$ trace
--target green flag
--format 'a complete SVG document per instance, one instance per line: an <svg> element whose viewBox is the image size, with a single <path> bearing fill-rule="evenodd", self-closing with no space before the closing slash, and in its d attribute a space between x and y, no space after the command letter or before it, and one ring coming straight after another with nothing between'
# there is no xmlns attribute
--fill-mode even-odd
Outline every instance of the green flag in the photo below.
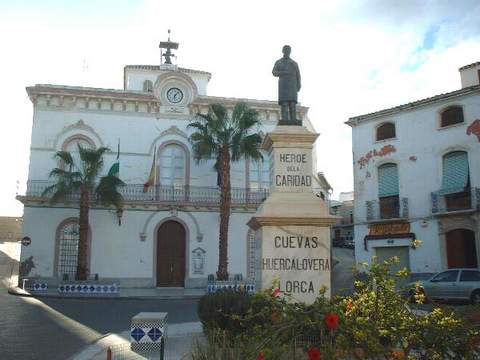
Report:
<svg viewBox="0 0 480 360"><path fill-rule="evenodd" d="M119 165L120 167L119 160L120 144L120 140L118 140L117 155L116 160L112 165L108 173L108 176L112 176L119 177L119 169L120 171Z"/></svg>

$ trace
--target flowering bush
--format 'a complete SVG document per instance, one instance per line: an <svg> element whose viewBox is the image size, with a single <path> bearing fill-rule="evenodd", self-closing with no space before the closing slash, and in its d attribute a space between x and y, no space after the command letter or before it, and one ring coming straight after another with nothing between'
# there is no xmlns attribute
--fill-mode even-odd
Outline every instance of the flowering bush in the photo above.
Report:
<svg viewBox="0 0 480 360"><path fill-rule="evenodd" d="M217 348L225 347L231 349L238 347L242 348L243 353L238 359L256 359L260 360L297 359L321 360L336 359L461 359L474 359L480 356L477 347L479 333L448 309L437 308L423 316L416 315L407 305L407 299L396 289L397 279L408 274L405 270L392 274L389 267L399 260L394 258L383 263L361 264L367 271L364 280L355 282L355 292L351 296L326 299L323 290L312 305L293 302L289 296L280 292L276 283L272 288L251 296L248 303L250 307L244 311L231 314L231 321L235 323L241 331L235 334L231 332L226 334L222 345L217 342ZM237 359L225 355L224 359Z"/></svg>

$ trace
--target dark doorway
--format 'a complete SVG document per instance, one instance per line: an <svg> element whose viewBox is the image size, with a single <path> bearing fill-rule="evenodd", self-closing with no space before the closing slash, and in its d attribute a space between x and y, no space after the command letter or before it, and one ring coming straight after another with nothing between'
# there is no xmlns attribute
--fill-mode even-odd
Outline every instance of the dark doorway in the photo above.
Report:
<svg viewBox="0 0 480 360"><path fill-rule="evenodd" d="M186 233L184 227L179 223L175 221L167 221L160 226L157 235L157 287L184 287L185 271L185 265Z"/></svg>
<svg viewBox="0 0 480 360"><path fill-rule="evenodd" d="M474 232L466 229L457 229L451 231L446 234L446 242L447 254L448 268L477 268L477 257Z"/></svg>

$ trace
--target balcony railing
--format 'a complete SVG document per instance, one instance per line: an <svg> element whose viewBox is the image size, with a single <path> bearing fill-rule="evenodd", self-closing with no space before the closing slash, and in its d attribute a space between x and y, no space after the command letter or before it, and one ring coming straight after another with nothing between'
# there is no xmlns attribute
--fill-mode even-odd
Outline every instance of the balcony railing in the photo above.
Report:
<svg viewBox="0 0 480 360"><path fill-rule="evenodd" d="M456 211L475 210L480 211L480 188L472 188L461 192L450 194L445 194L441 191L433 192L431 193L431 197L432 213L435 214L452 212Z"/></svg>
<svg viewBox="0 0 480 360"><path fill-rule="evenodd" d="M127 184L117 189L122 195L125 202L152 203L175 203L185 205L198 205L209 206L218 205L220 201L220 189L215 187L179 186L161 186L159 185L151 186L145 193L143 184ZM244 206L249 205L256 206L262 203L268 197L268 190L264 189L258 190L239 188L231 188L231 201L232 205ZM54 183L49 181L31 180L27 182L26 198L50 199L50 196L42 196L45 189ZM79 193L73 193L68 195L65 200L70 201L77 201L81 198Z"/></svg>
<svg viewBox="0 0 480 360"><path fill-rule="evenodd" d="M366 201L367 221L372 221L388 219L405 219L409 217L409 211L408 198L400 198L395 196L391 196L393 197L382 198L378 200Z"/></svg>

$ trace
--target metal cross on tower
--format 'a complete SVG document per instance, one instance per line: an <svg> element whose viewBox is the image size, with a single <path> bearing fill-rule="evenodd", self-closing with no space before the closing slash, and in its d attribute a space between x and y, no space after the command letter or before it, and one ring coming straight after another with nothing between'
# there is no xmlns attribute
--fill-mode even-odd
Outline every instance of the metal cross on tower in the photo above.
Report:
<svg viewBox="0 0 480 360"><path fill-rule="evenodd" d="M170 35L171 31L172 30L168 29L168 41L164 42L164 41L160 42L159 47L161 50L161 61L163 64L163 58L165 58L164 64L172 64L171 59L171 57L177 57L171 52L172 48L174 50L178 49L179 43L173 42L170 39ZM166 49L165 53L163 53L162 49Z"/></svg>

